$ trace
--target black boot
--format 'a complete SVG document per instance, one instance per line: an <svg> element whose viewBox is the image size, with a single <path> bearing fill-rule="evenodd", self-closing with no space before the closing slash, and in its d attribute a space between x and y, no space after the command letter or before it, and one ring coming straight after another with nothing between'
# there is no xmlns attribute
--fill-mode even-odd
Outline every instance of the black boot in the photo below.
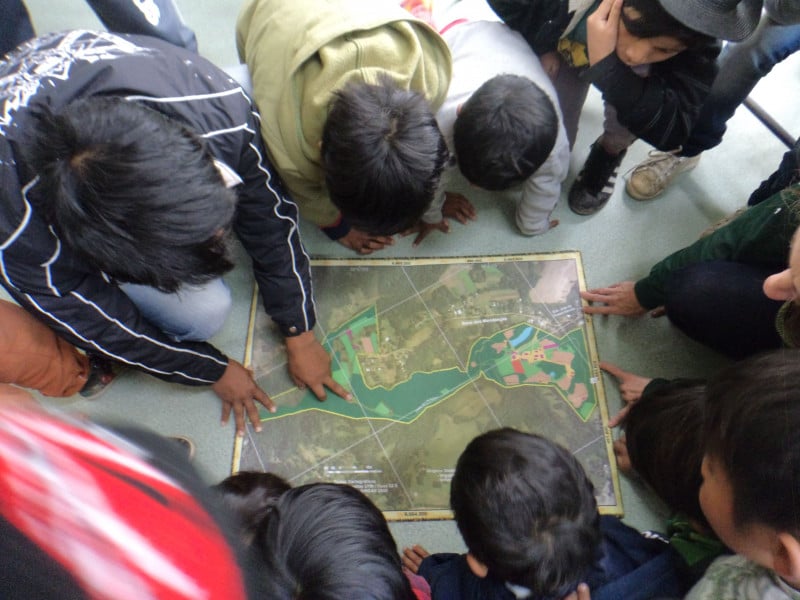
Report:
<svg viewBox="0 0 800 600"><path fill-rule="evenodd" d="M591 147L589 155L583 168L578 175L571 188L568 197L568 203L571 210L580 215L589 215L595 213L605 206L613 192L619 167L627 151L624 150L616 156L607 153L598 139Z"/></svg>

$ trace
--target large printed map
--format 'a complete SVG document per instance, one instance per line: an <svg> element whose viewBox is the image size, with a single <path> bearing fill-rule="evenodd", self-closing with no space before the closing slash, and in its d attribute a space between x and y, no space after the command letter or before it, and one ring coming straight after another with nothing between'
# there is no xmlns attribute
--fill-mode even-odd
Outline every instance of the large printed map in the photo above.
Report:
<svg viewBox="0 0 800 600"><path fill-rule="evenodd" d="M352 484L368 494L390 519L448 518L449 484L458 455L473 437L492 428L507 426L542 434L570 449L581 461L594 484L602 513L621 514L621 504L601 379L598 375L591 324L582 313L579 291L584 285L579 253L568 253L446 259L351 259L311 261L318 319L317 335L333 358L333 377L353 392L349 402L330 394L324 403L293 385L286 371L285 351L280 336L254 298L247 360L262 387L280 407L275 415L262 410L263 433L251 432L236 442L233 470L269 470L296 484L320 480Z"/></svg>

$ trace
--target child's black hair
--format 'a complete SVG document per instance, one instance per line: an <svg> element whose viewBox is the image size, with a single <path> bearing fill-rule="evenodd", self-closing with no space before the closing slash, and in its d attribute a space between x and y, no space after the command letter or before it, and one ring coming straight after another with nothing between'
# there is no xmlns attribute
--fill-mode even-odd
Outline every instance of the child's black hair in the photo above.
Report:
<svg viewBox="0 0 800 600"><path fill-rule="evenodd" d="M506 74L497 76L483 83L460 109L454 125L454 147L460 170L469 182L487 190L504 190L527 179L541 166L551 153L557 137L559 117L553 104L545 92L529 79L515 75Z"/></svg>
<svg viewBox="0 0 800 600"><path fill-rule="evenodd" d="M216 278L233 267L227 252L225 234L232 222L236 201L235 192L226 188L202 139L179 122L141 104L114 97L91 97L74 101L57 113L44 110L38 116L35 138L26 149L28 159L39 179L32 193L41 195L45 217L63 242L87 264L120 281L151 286L166 292L176 291L182 284L199 284Z"/></svg>
<svg viewBox="0 0 800 600"><path fill-rule="evenodd" d="M383 78L379 84L351 83L334 94L323 132L321 159L330 198L350 225L374 235L391 235L407 229L416 223L431 203L442 172L450 157L449 150L427 101L420 93L401 89L388 78Z"/></svg>
<svg viewBox="0 0 800 600"><path fill-rule="evenodd" d="M600 539L599 519L593 487L577 459L565 449L542 437L507 428L484 433L471 441L459 458L452 483L450 500L457 525L471 554L488 567L489 575L528 588L536 595L561 597L573 590L598 558Z"/></svg>
<svg viewBox="0 0 800 600"><path fill-rule="evenodd" d="M632 405L624 423L627 449L632 467L663 501L674 510L681 512L703 525L708 525L699 503L698 494L702 482L701 467L704 452L703 421L705 398L705 381L681 379L667 382L656 380L645 389L640 400Z"/></svg>
<svg viewBox="0 0 800 600"><path fill-rule="evenodd" d="M705 421L706 456L724 469L733 489L733 521L740 527L757 523L800 537L800 431L800 350L784 350L768 352L739 362L719 372L708 382Z"/></svg>
<svg viewBox="0 0 800 600"><path fill-rule="evenodd" d="M272 600L334 600L353 599L376 600L415 600L410 584L403 571L395 541L381 512L365 495L351 486L325 483L316 483L293 488L282 495L266 517L255 544L263 557L264 565L260 572L265 598Z"/></svg>
<svg viewBox="0 0 800 600"><path fill-rule="evenodd" d="M667 36L675 38L689 48L693 48L705 45L713 41L711 37L692 29L689 24L685 24L677 20L665 10L657 0L624 0L621 19L630 34L640 38L651 38L661 36ZM632 8L638 13L635 17L631 17L626 14L625 8Z"/></svg>
<svg viewBox="0 0 800 600"><path fill-rule="evenodd" d="M240 536L245 543L251 543L268 512L276 504L279 497L286 491L291 489L291 485L282 478L271 473L241 471L232 475L213 487L221 496L224 503L237 518L240 528Z"/></svg>

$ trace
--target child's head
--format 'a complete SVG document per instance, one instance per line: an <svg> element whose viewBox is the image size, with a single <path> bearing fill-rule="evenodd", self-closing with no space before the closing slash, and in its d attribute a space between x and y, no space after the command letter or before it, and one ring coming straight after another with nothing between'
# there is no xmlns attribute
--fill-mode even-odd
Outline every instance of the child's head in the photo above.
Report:
<svg viewBox="0 0 800 600"><path fill-rule="evenodd" d="M293 488L282 495L269 512L259 532L255 544L264 559L264 564L260 572L266 598L277 600L330 600L346 598L373 600L414 600L414 595L404 574L395 541L382 514L366 496L351 486L323 483L316 483Z"/></svg>
<svg viewBox="0 0 800 600"><path fill-rule="evenodd" d="M704 452L703 419L705 400L705 383L688 380L679 380L646 391L640 400L632 405L624 423L627 450L632 467L666 504L705 526L706 520L699 505L698 494L702 480L700 471Z"/></svg>
<svg viewBox="0 0 800 600"><path fill-rule="evenodd" d="M800 440L800 350L778 350L753 357L723 370L708 382L705 421L706 450L702 465L703 481L699 494L701 506L711 526L722 541L736 552L761 565L772 569L791 582L800 582Z"/></svg>
<svg viewBox="0 0 800 600"><path fill-rule="evenodd" d="M629 66L634 66L661 62L673 57L686 49L708 44L711 38L688 27L677 20L664 10L657 0L624 0L615 52L620 60Z"/></svg>
<svg viewBox="0 0 800 600"><path fill-rule="evenodd" d="M600 541L599 518L592 485L578 461L566 450L542 437L507 428L487 432L472 440L459 458L451 486L450 500L456 522L469 551L468 561L478 575L483 567L494 577L531 589L535 594L561 596L571 591L596 560Z"/></svg>
<svg viewBox="0 0 800 600"><path fill-rule="evenodd" d="M270 473L241 471L232 475L213 487L220 493L224 503L236 516L240 525L240 536L247 545L251 543L261 522L283 493L291 488L290 484L280 477Z"/></svg>
<svg viewBox="0 0 800 600"><path fill-rule="evenodd" d="M46 199L44 215L62 242L87 264L120 281L142 284L171 293L184 284L199 284L219 277L233 267L226 245L225 232L231 227L236 205L235 191L227 189L204 140L179 121L141 103L114 97L91 97L75 100L56 113L43 111L39 114L34 141L26 146L27 159L39 178L35 192Z"/></svg>
<svg viewBox="0 0 800 600"><path fill-rule="evenodd" d="M427 101L420 93L399 88L387 77L376 85L352 82L334 94L323 132L321 159L330 198L351 225L374 235L390 235L409 228L418 221L432 200L443 169L450 157L449 150Z"/></svg>
<svg viewBox="0 0 800 600"><path fill-rule="evenodd" d="M460 170L470 183L488 190L504 190L527 179L541 166L551 153L557 137L559 117L549 97L528 78L507 74L497 76L483 83L460 108L454 127L454 147Z"/></svg>

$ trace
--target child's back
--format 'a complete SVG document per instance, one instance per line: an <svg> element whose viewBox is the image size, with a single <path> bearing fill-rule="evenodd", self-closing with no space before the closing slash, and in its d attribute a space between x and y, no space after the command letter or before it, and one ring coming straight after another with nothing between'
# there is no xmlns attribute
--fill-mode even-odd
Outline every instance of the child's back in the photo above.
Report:
<svg viewBox="0 0 800 600"><path fill-rule="evenodd" d="M473 439L459 458L451 488L451 504L458 527L469 550L467 555L433 555L423 559L418 570L431 584L434 600L453 598L511 599L517 597L560 598L573 591L580 582L589 583L594 600L606 598L646 598L681 595L686 590L679 567L680 560L663 541L645 538L615 517L599 517L593 487L577 459L565 449L539 436L504 427Z"/></svg>

